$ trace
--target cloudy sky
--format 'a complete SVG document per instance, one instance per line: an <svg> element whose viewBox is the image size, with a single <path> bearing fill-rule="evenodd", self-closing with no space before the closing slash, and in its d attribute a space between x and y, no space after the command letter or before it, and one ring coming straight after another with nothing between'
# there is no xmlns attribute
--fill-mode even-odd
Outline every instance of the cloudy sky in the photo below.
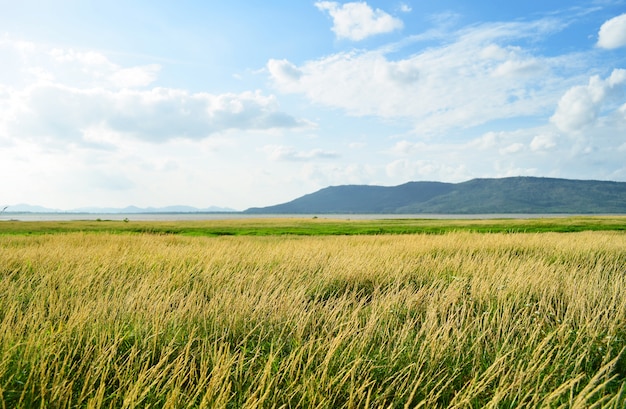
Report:
<svg viewBox="0 0 626 409"><path fill-rule="evenodd" d="M425 0L349 2L292 0L254 1L59 1L0 0L0 205L27 203L62 209L90 206L163 206L181 204L199 207L218 206L237 209L281 203L330 185L351 184L395 185L418 180L459 182L479 177L536 176L626 181L626 0L487 1Z"/></svg>

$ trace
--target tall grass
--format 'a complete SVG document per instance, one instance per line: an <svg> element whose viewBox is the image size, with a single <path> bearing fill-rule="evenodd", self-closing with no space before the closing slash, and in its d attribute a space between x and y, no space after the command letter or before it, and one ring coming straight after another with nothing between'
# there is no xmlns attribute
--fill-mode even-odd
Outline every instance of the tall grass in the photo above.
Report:
<svg viewBox="0 0 626 409"><path fill-rule="evenodd" d="M493 234L451 233L439 236L261 237L192 237L72 233L42 236L0 236L0 403L3 408L59 407L164 407L443 407L447 408L588 407L624 408L626 400L626 237L623 233L591 232L563 234Z"/></svg>

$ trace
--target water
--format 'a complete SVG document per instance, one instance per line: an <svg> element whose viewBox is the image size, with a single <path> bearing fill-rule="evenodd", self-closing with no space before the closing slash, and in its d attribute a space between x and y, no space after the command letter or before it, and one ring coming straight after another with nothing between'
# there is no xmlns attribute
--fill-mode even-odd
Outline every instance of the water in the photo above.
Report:
<svg viewBox="0 0 626 409"><path fill-rule="evenodd" d="M576 216L572 214L317 214L255 214L233 213L134 213L130 214L118 213L99 214L95 213L15 213L5 212L0 215L0 220L31 221L45 221L104 220L155 221L180 221L223 220L270 218L311 218L343 220L405 219L466 219L522 219L567 217Z"/></svg>

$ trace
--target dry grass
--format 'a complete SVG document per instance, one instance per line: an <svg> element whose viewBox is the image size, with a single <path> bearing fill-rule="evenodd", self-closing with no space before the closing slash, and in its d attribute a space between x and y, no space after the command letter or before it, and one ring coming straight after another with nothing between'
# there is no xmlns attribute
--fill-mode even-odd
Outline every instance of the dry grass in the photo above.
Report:
<svg viewBox="0 0 626 409"><path fill-rule="evenodd" d="M452 233L439 236L265 237L190 237L72 233L42 236L0 236L0 403L3 408L63 407L322 407L499 407L624 407L626 403L626 235L622 233L591 232L564 234L488 234Z"/></svg>

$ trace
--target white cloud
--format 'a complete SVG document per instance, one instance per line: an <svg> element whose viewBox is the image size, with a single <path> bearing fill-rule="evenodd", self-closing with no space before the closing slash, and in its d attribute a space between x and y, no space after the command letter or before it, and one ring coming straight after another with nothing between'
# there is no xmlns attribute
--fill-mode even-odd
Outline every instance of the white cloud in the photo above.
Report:
<svg viewBox="0 0 626 409"><path fill-rule="evenodd" d="M261 130L301 128L311 126L309 122L297 119L281 111L276 98L261 91L215 94L160 87L146 88L156 81L161 68L159 64L153 64L125 67L112 62L99 52L57 48L50 50L35 44L24 45L4 37L0 43L0 52L20 49L20 55L4 53L5 61L11 69L0 74L0 139L18 138L56 143L80 143L109 150L129 136L147 141L163 141L175 138L201 139L214 134L231 130Z"/></svg>
<svg viewBox="0 0 626 409"><path fill-rule="evenodd" d="M279 81L284 82L295 81L299 80L302 75L302 73L295 65L284 59L282 60L278 60L270 59L267 64L268 69L272 77L277 78Z"/></svg>
<svg viewBox="0 0 626 409"><path fill-rule="evenodd" d="M424 152L429 147L425 143L421 142L411 142L405 140L397 142L390 150L390 153L402 156L407 155L411 155L417 153Z"/></svg>
<svg viewBox="0 0 626 409"><path fill-rule="evenodd" d="M404 13L408 13L412 11L412 9L409 5L405 3L401 3L399 7L400 11Z"/></svg>
<svg viewBox="0 0 626 409"><path fill-rule="evenodd" d="M548 67L538 58L534 57L520 47L516 46L501 46L493 43L483 47L480 51L480 56L485 59L493 61L495 65L492 71L492 75L496 77L505 77L531 75L541 74L542 72L546 73Z"/></svg>
<svg viewBox="0 0 626 409"><path fill-rule="evenodd" d="M31 52L36 49L35 43L29 41L21 40L17 40L10 38L6 32L0 39L0 47L12 48L19 51L23 53L27 53Z"/></svg>
<svg viewBox="0 0 626 409"><path fill-rule="evenodd" d="M510 51L498 45L492 43L483 47L480 51L480 56L486 59L501 60L505 60L510 55Z"/></svg>
<svg viewBox="0 0 626 409"><path fill-rule="evenodd" d="M602 48L609 49L613 49L626 46L626 13L613 18L605 22L601 27L599 31L597 45Z"/></svg>
<svg viewBox="0 0 626 409"><path fill-rule="evenodd" d="M336 152L321 150L323 149L315 149L307 151L299 151L292 147L277 145L268 145L262 148L268 155L269 159L273 161L305 161L336 158L339 156Z"/></svg>
<svg viewBox="0 0 626 409"><path fill-rule="evenodd" d="M72 49L62 49L56 48L49 51L49 53L56 61L65 63L70 62L77 62L87 66L104 66L113 69L117 66L110 62L107 57L100 53L93 51L85 51L87 52L76 51Z"/></svg>
<svg viewBox="0 0 626 409"><path fill-rule="evenodd" d="M450 164L443 160L420 160L398 159L386 165L385 169L387 176L397 180L406 181L423 180L452 181L456 182L466 180L470 178L466 168L464 164Z"/></svg>
<svg viewBox="0 0 626 409"><path fill-rule="evenodd" d="M533 58L534 59L520 60L508 60L499 65L495 68L493 72L494 76L501 76L505 77L510 76L522 76L526 75L530 76L537 73L541 72L544 68L537 60Z"/></svg>
<svg viewBox="0 0 626 409"><path fill-rule="evenodd" d="M554 149L557 145L557 135L550 133L543 133L535 136L532 140L530 146L532 151L544 151Z"/></svg>
<svg viewBox="0 0 626 409"><path fill-rule="evenodd" d="M147 141L162 141L174 138L200 139L213 134L229 130L262 130L280 128L295 128L306 127L311 124L279 111L276 99L272 96L265 96L260 91L235 94L225 94L191 93L184 90L165 88L155 88L147 91L129 90L80 89L54 84L41 84L27 88L17 96L23 108L15 111L9 116L0 119L6 122L13 135L30 138L45 138L82 140L87 130L97 126Z"/></svg>
<svg viewBox="0 0 626 409"><path fill-rule="evenodd" d="M348 144L348 147L351 149L362 149L366 147L367 145L367 143L363 142L352 142Z"/></svg>
<svg viewBox="0 0 626 409"><path fill-rule="evenodd" d="M566 78L559 74L570 60L579 62L580 56L547 57L533 54L528 50L507 45L512 39L542 36L561 27L560 23L550 20L528 23L498 23L474 27L454 33L446 43L400 59L392 59L386 50L342 52L307 62L299 66L285 60L268 62L268 70L275 85L282 92L303 94L313 102L341 109L352 115L407 119L413 122L420 133L442 133L451 128L467 128L497 119L545 114L552 110L562 92L563 87L573 83L574 78Z"/></svg>
<svg viewBox="0 0 626 409"><path fill-rule="evenodd" d="M490 131L477 138L473 140L468 143L468 147L480 150L485 150L490 149L499 144L503 138L503 133L499 132Z"/></svg>
<svg viewBox="0 0 626 409"><path fill-rule="evenodd" d="M471 151L478 155L492 159L499 157L526 152L532 135L540 132L548 136L548 131L540 130L535 130L531 129L520 129L513 131L489 131L461 146L457 146L452 150L461 151ZM533 151L536 150L531 146L539 147L541 143L548 144L549 142L543 138L535 137L530 144ZM541 148L546 148L542 144Z"/></svg>
<svg viewBox="0 0 626 409"><path fill-rule="evenodd" d="M371 184L375 183L378 171L376 167L369 164L351 163L344 164L326 163L320 163L313 161L303 164L298 175L298 182L307 181L309 185L317 186L317 188L325 187L334 185L355 184Z"/></svg>
<svg viewBox="0 0 626 409"><path fill-rule="evenodd" d="M604 80L597 76L592 76L587 85L571 87L560 99L555 114L551 117L551 121L561 130L567 132L573 132L582 130L596 122L599 117L608 114L604 111L612 108L611 103L619 99L623 94L624 85L626 84L626 69L615 69L608 78Z"/></svg>
<svg viewBox="0 0 626 409"><path fill-rule="evenodd" d="M122 88L131 88L147 86L155 81L161 68L158 64L150 64L150 65L127 68L116 70L110 77L111 82L116 86Z"/></svg>
<svg viewBox="0 0 626 409"><path fill-rule="evenodd" d="M525 160L530 160L531 156L539 152L554 151L561 149L568 150L570 141L561 139L552 125L544 125L536 128L523 128L512 131L489 131L463 145L449 148L452 151L461 151L472 152L483 157L488 157L492 159L507 156L507 160L510 160L510 154L525 154Z"/></svg>
<svg viewBox="0 0 626 409"><path fill-rule="evenodd" d="M0 58L3 62L3 69L0 73L0 81L15 87L30 85L34 83L45 82L60 83L77 87L131 88L144 87L155 82L162 67L158 64L151 64L125 67L113 62L104 54L94 51L79 51L72 49L55 48L51 49L34 43L26 43L6 37L0 39Z"/></svg>
<svg viewBox="0 0 626 409"><path fill-rule="evenodd" d="M356 41L362 40L373 35L391 32L403 27L402 21L379 9L372 9L366 2L351 2L341 5L337 2L325 1L319 1L314 4L319 10L328 12L333 20L333 31L338 38L344 38Z"/></svg>
<svg viewBox="0 0 626 409"><path fill-rule="evenodd" d="M504 155L513 154L520 152L524 149L524 145L521 143L513 143L501 149L500 148L500 153Z"/></svg>
<svg viewBox="0 0 626 409"><path fill-rule="evenodd" d="M161 66L157 64L152 64L141 66L123 67L110 61L106 56L100 53L92 51L76 51L72 49L57 49L50 50L49 54L57 63L59 68L65 71L65 73L79 73L87 76L86 80L93 83L98 81L100 85L105 86L111 85L118 88L131 88L144 87L151 84L156 80L161 69ZM77 78L71 79L66 75L62 75L60 79L70 83L77 83Z"/></svg>
<svg viewBox="0 0 626 409"><path fill-rule="evenodd" d="M586 86L578 86L568 90L559 102L557 110L551 119L559 129L569 132L578 130L591 123L596 119L597 115L596 109L598 101L594 101Z"/></svg>

